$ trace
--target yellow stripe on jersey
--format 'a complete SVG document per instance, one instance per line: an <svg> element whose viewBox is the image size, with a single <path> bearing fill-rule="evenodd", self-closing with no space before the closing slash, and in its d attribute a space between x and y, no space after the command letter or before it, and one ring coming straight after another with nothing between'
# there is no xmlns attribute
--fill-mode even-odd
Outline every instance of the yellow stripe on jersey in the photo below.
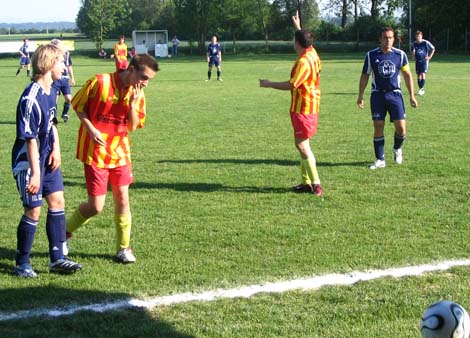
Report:
<svg viewBox="0 0 470 338"><path fill-rule="evenodd" d="M402 65L401 70L403 72L408 72L410 71L410 67L409 64L407 64L403 66Z"/></svg>

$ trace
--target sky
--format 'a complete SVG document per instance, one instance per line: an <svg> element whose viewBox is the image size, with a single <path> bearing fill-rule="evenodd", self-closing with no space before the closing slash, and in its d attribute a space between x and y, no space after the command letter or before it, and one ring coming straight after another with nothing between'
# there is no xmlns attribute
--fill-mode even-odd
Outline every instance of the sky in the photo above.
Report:
<svg viewBox="0 0 470 338"><path fill-rule="evenodd" d="M75 22L75 20L81 5L81 0L0 0L0 8L3 8L0 12L0 23L14 23L37 22L56 22L60 21Z"/></svg>

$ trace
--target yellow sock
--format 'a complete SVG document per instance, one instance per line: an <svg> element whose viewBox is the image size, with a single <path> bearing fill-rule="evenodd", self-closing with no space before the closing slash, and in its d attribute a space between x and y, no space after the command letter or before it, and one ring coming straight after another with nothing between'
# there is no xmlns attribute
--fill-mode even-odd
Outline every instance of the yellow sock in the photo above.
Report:
<svg viewBox="0 0 470 338"><path fill-rule="evenodd" d="M300 161L301 175L301 183L304 184L311 184L311 181L305 165L304 164L304 160L302 160Z"/></svg>
<svg viewBox="0 0 470 338"><path fill-rule="evenodd" d="M308 159L303 159L302 162L303 166L304 166L307 173L314 185L315 184L320 184L320 180L319 175L317 170L315 158L310 158Z"/></svg>
<svg viewBox="0 0 470 338"><path fill-rule="evenodd" d="M116 230L116 245L117 251L130 247L130 239L132 222L132 218L130 213L128 214L115 214L114 219Z"/></svg>
<svg viewBox="0 0 470 338"><path fill-rule="evenodd" d="M88 223L90 219L85 218L80 212L78 207L73 214L67 218L66 223L66 231L70 233L72 233L76 230L81 226Z"/></svg>

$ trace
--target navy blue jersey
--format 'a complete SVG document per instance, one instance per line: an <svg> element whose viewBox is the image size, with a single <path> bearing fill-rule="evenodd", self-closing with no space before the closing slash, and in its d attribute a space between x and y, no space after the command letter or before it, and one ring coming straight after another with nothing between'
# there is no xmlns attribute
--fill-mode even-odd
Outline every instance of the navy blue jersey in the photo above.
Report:
<svg viewBox="0 0 470 338"><path fill-rule="evenodd" d="M400 72L404 67L408 66L408 59L405 53L401 50L394 48L389 52L384 54L379 47L370 51L366 55L362 72L365 74L372 74L372 91L401 91L401 81Z"/></svg>
<svg viewBox="0 0 470 338"><path fill-rule="evenodd" d="M68 51L66 51L64 57L65 70L64 69L63 76L69 77L68 76L69 72L68 71L68 67L71 66L72 66L72 60L70 56L70 52Z"/></svg>
<svg viewBox="0 0 470 338"><path fill-rule="evenodd" d="M26 88L21 96L17 106L16 123L16 137L12 152L12 169L15 176L21 171L29 169L29 163L27 158L26 139L36 139L38 144L40 167L43 168L51 152L54 141L54 136L52 130L53 123L56 110L56 91L52 90L48 96L37 82L31 82Z"/></svg>
<svg viewBox="0 0 470 338"><path fill-rule="evenodd" d="M221 51L221 47L219 43L216 42L215 44L210 43L208 46L207 51L209 55L209 57L217 57L220 51Z"/></svg>
<svg viewBox="0 0 470 338"><path fill-rule="evenodd" d="M29 57L29 53L28 48L29 48L28 44L24 43L19 50L22 54L24 54L25 57Z"/></svg>
<svg viewBox="0 0 470 338"><path fill-rule="evenodd" d="M413 49L416 61L421 62L426 61L426 57L436 48L428 41L423 39L421 43L418 43L416 40L413 44Z"/></svg>

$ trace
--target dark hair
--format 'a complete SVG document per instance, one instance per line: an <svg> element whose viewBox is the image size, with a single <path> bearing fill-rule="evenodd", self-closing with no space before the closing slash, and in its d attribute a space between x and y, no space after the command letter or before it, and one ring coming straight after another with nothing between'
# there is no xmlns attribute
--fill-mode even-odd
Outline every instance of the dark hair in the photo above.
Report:
<svg viewBox="0 0 470 338"><path fill-rule="evenodd" d="M312 46L313 44L313 34L309 31L305 30L301 29L303 30L297 30L295 33L295 41L297 41L303 48L307 48Z"/></svg>
<svg viewBox="0 0 470 338"><path fill-rule="evenodd" d="M419 34L423 35L422 31L418 30L417 30L415 34L418 35Z"/></svg>
<svg viewBox="0 0 470 338"><path fill-rule="evenodd" d="M159 66L155 58L148 54L136 54L131 60L129 66L133 66L137 71L143 70L141 69L146 66L155 71L155 72L159 71Z"/></svg>
<svg viewBox="0 0 470 338"><path fill-rule="evenodd" d="M383 33L385 32L392 31L395 36L395 34L394 29L392 27L388 26L384 27L382 27L380 33L379 37L381 38Z"/></svg>

